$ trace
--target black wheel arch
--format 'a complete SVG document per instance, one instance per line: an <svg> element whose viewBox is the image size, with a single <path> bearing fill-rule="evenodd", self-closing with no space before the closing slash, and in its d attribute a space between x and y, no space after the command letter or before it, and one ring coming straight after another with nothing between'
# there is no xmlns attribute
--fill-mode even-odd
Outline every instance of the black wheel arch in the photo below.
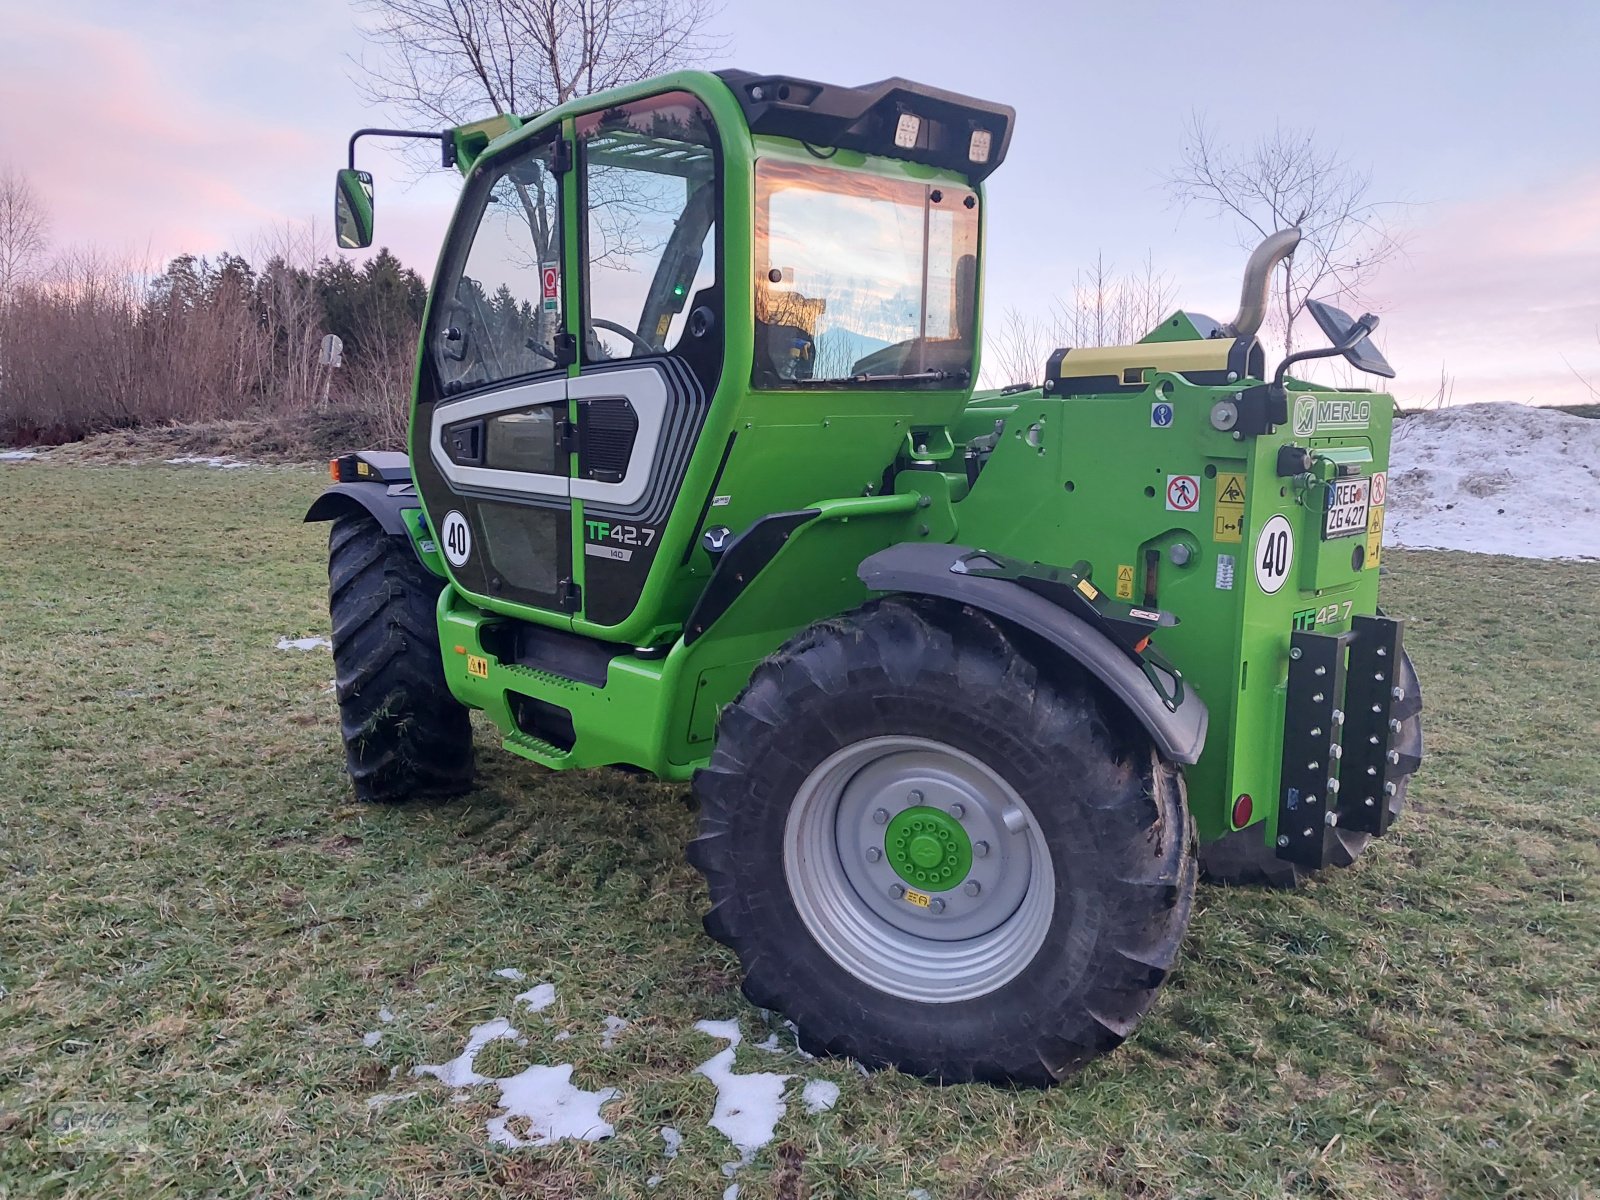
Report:
<svg viewBox="0 0 1600 1200"><path fill-rule="evenodd" d="M1183 702L1171 710L1157 689L1122 649L1089 623L1014 582L959 573L951 569L975 549L959 544L901 543L867 557L858 568L858 577L873 592L935 597L966 605L1034 638L1087 671L1145 728L1165 759L1189 766L1199 761L1205 742L1209 714L1203 701L1186 684Z"/></svg>
<svg viewBox="0 0 1600 1200"><path fill-rule="evenodd" d="M333 484L320 494L303 517L303 523L332 522L346 515L365 512L375 520L387 535L410 538L406 522L406 513L411 510L421 512L420 500L409 483L372 482L344 482Z"/></svg>

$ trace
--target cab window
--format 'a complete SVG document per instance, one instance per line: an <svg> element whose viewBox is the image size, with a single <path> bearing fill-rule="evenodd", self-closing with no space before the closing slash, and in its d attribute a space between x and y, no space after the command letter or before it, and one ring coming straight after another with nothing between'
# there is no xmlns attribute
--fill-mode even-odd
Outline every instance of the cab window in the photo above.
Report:
<svg viewBox="0 0 1600 1200"><path fill-rule="evenodd" d="M582 348L584 363L594 363L674 352L685 339L695 309L712 304L716 283L715 227L718 214L717 160L710 114L688 93L668 93L577 119L583 212L585 291Z"/></svg>

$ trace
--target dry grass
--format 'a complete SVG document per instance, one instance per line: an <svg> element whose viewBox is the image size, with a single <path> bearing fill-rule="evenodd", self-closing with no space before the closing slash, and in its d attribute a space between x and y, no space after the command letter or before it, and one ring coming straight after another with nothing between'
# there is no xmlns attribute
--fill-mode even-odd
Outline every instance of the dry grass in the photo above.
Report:
<svg viewBox="0 0 1600 1200"><path fill-rule="evenodd" d="M708 1126L713 1088L690 1069L718 1048L692 1022L737 1015L755 1041L767 1023L738 996L735 964L698 929L704 890L681 856L694 819L685 790L607 771L555 776L482 745L482 787L445 809L357 808L343 782L326 655L276 652L275 639L325 631L322 530L296 524L320 480L312 472L0 464L0 506L13 515L11 566L0 580L0 1047L0 1189L8 1196L593 1196L690 1198L721 1196L732 1148ZM946 1088L741 1046L740 1067L832 1079L843 1091L835 1110L811 1117L792 1101L773 1141L737 1177L743 1199L1059 1196L1594 1197L1600 1173L1600 803L1600 716L1591 645L1600 616L1600 566L1395 552L1386 603L1406 618L1426 693L1429 754L1407 822L1360 865L1294 895L1203 889L1185 961L1151 1018L1123 1050L1052 1093ZM579 1087L620 1087L611 1140L508 1152L486 1143L493 1089L472 1089L463 1104L427 1080L416 1099L369 1113L367 1098L413 1085L389 1075L458 1053L472 1024L512 1014L504 965L557 984L559 1002L480 1062L497 1075L537 1062L573 1062ZM361 1045L382 1004L397 1015L373 1050ZM599 1045L606 1014L632 1021L611 1050ZM662 1158L661 1125L686 1135L679 1158Z"/></svg>

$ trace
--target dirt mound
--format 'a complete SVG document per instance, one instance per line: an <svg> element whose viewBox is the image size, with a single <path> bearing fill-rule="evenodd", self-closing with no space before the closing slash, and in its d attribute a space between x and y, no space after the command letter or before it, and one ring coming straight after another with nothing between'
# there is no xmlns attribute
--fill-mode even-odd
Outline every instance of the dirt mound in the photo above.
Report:
<svg viewBox="0 0 1600 1200"><path fill-rule="evenodd" d="M1535 558L1600 558L1600 421L1546 408L1507 403L1487 403L1413 414L1396 423L1389 474L1385 542L1400 547L1449 549Z"/></svg>
<svg viewBox="0 0 1600 1200"><path fill-rule="evenodd" d="M370 413L354 408L336 406L301 413L180 425L146 426L97 434L81 441L52 447L29 447L29 453L45 461L101 464L218 460L262 464L322 464L333 455L354 449L399 448L391 434L386 437Z"/></svg>

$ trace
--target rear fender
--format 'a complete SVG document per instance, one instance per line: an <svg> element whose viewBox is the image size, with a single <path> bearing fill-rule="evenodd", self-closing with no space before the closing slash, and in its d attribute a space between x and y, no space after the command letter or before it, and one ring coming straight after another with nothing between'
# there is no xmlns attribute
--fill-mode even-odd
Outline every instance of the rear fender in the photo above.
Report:
<svg viewBox="0 0 1600 1200"><path fill-rule="evenodd" d="M951 569L974 550L969 547L947 544L903 543L873 554L859 565L857 576L873 592L934 596L964 604L1034 633L1090 672L1140 721L1164 756L1180 764L1195 764L1203 751L1208 720L1207 708L1191 688L1184 688L1182 701L1173 708L1124 650L1091 624L1013 581L959 573Z"/></svg>

